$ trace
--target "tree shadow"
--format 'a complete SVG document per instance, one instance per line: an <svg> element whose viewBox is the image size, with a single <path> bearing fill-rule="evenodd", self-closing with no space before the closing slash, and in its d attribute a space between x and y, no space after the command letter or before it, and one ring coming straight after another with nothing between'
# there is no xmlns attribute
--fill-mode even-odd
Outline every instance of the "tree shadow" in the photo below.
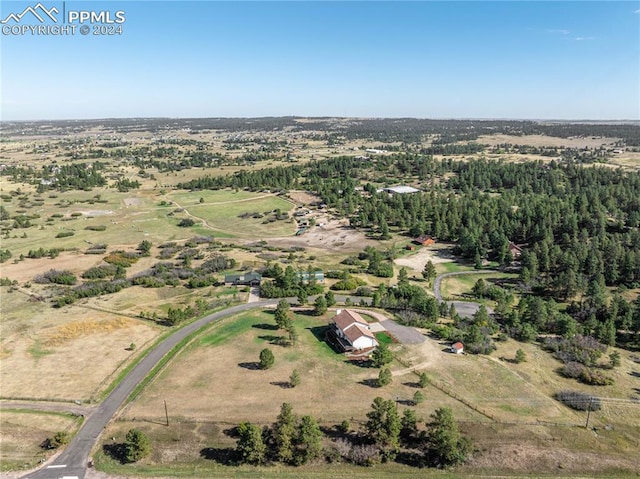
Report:
<svg viewBox="0 0 640 479"><path fill-rule="evenodd" d="M632 377L640 378L640 372L636 371L631 371L633 372L629 372L629 375L634 376Z"/></svg>
<svg viewBox="0 0 640 479"><path fill-rule="evenodd" d="M126 449L124 443L115 443L113 444L103 444L103 450L104 454L121 463L122 464L127 464L126 455Z"/></svg>
<svg viewBox="0 0 640 479"><path fill-rule="evenodd" d="M261 369L260 364L259 362L240 362L242 363L238 363L238 366L245 369L252 370L259 370Z"/></svg>
<svg viewBox="0 0 640 479"><path fill-rule="evenodd" d="M238 458L238 454L234 448L204 448L200 450L200 457L205 458L203 459L214 461L220 464L231 466L237 466L239 463Z"/></svg>
<svg viewBox="0 0 640 479"><path fill-rule="evenodd" d="M351 359L347 359L346 358L345 363L357 366L361 368L369 369L373 368L372 361L371 361L367 359L357 359L359 360Z"/></svg>
<svg viewBox="0 0 640 479"><path fill-rule="evenodd" d="M408 387L419 389L423 389L422 388L419 383L415 382L404 382L402 384Z"/></svg>
<svg viewBox="0 0 640 479"><path fill-rule="evenodd" d="M373 378L369 379L366 379L359 381L359 385L360 384L373 388L379 388L378 382L377 379Z"/></svg>
<svg viewBox="0 0 640 479"><path fill-rule="evenodd" d="M286 381L273 381L269 383L272 385L277 386L284 389L290 389L293 387L290 382Z"/></svg>
<svg viewBox="0 0 640 479"><path fill-rule="evenodd" d="M252 327L253 328L268 330L274 331L279 329L277 325L273 324L263 323L259 323L257 324L253 324Z"/></svg>
<svg viewBox="0 0 640 479"><path fill-rule="evenodd" d="M234 426L227 428L222 431L225 436L233 438L237 438L239 437L238 426Z"/></svg>
<svg viewBox="0 0 640 479"><path fill-rule="evenodd" d="M395 462L400 464L409 465L407 466L422 468L426 466L426 462L423 454L411 451L401 451L396 455Z"/></svg>
<svg viewBox="0 0 640 479"><path fill-rule="evenodd" d="M416 402L411 399L399 399L395 401L397 402L395 403L410 407L416 406L417 404Z"/></svg>

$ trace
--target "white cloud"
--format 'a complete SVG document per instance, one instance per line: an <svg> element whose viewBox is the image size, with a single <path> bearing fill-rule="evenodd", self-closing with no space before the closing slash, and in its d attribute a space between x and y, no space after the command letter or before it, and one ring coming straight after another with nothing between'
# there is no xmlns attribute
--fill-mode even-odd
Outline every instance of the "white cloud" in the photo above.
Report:
<svg viewBox="0 0 640 479"><path fill-rule="evenodd" d="M566 35L570 33L570 31L565 29L548 29L547 32L550 33L557 34Z"/></svg>
<svg viewBox="0 0 640 479"><path fill-rule="evenodd" d="M597 37L576 37L572 39L575 41L580 41L593 40Z"/></svg>
<svg viewBox="0 0 640 479"><path fill-rule="evenodd" d="M632 13L636 14L640 14L640 9L636 10Z"/></svg>

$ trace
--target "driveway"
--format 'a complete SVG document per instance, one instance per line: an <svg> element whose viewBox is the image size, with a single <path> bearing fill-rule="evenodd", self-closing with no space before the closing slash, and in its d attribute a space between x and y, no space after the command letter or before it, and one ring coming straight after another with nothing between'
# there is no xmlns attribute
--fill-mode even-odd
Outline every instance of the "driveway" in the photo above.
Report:
<svg viewBox="0 0 640 479"><path fill-rule="evenodd" d="M414 328L400 325L394 321L389 319L387 319L379 323L397 339L397 340L403 344L419 344L425 341L425 336Z"/></svg>

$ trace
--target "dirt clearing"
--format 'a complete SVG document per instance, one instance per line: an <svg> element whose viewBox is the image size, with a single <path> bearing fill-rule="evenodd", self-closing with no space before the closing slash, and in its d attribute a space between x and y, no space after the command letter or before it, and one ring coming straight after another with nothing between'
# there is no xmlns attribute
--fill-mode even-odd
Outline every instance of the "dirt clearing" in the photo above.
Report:
<svg viewBox="0 0 640 479"><path fill-rule="evenodd" d="M448 252L449 246L445 245L435 245L430 247L422 247L414 254L401 258L399 258L394 261L398 266L407 268L420 273L424 270L425 265L430 261L435 265L436 264L455 261L455 257Z"/></svg>

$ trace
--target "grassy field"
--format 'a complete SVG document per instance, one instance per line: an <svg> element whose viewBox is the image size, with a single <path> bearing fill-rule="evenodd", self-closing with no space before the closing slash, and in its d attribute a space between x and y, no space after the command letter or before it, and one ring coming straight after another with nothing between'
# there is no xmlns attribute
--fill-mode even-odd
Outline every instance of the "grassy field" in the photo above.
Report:
<svg viewBox="0 0 640 479"><path fill-rule="evenodd" d="M0 416L0 431L0 472L29 469L38 465L41 459L51 456L54 452L44 450L40 446L46 439L52 437L57 431L65 431L71 434L81 425L83 419L65 413L43 412L38 412L26 410L14 409L12 410L3 410Z"/></svg>
<svg viewBox="0 0 640 479"><path fill-rule="evenodd" d="M633 404L613 401L606 403L602 410L591 414L591 425L598 428L599 439L584 429L585 413L572 410L552 399L553 393L565 389L579 390L606 397L625 398L632 393L634 364L624 350L621 367L611 373L616 379L615 385L593 389L555 374L557 361L533 344L521 344L511 340L498 344L498 350L491 356L456 356L445 353L445 345L428 339L437 352L435 357L422 358L423 346L391 346L401 357L425 371L433 383L423 390L426 400L418 406L411 406L409 401L415 391L416 375L396 361L390 366L395 373L393 384L384 388L370 386L378 371L349 364L320 340L327 319L295 314L294 322L300 337L298 344L290 348L270 344L284 333L275 329L272 312L244 313L215 325L179 353L124 411L119 421L109 427L107 436L121 440L130 427L139 427L149 434L154 445L152 457L135 466L122 466L98 453L99 468L114 474L181 476L204 474L216 477L245 477L257 472L262 477L293 477L297 471L286 467L232 469L208 458L210 448L233 448L236 441L224 432L245 419L264 426L274 421L283 402L291 403L296 414L313 414L328 428L347 418L358 430L373 398L379 396L399 401L400 409L411 407L424 419L439 406L451 406L464 431L474 439L478 450L470 464L456 472L459 476L500 473L517 477L532 469L553 476L561 463L566 476L597 470L599 477L617 477L617 468L633 468L638 462L631 452L640 446L640 408ZM312 466L303 470L305 477L339 477L350 474L357 478L369 471L349 466L321 469ZM264 346L272 349L276 358L273 368L266 371L256 369L259 352ZM398 463L374 469L400 477L411 471ZM288 378L294 368L301 373L302 383L294 389L287 386ZM527 361L518 365L511 361L519 347L525 351ZM170 427L164 425L164 400L169 407ZM602 456L600 461L594 460L594 450ZM420 470L427 477L436 472Z"/></svg>
<svg viewBox="0 0 640 479"><path fill-rule="evenodd" d="M490 284L491 280L502 279L510 279L517 278L518 274L494 272L496 273L477 274L461 275L453 276L443 279L441 283L441 291L442 297L451 300L471 300L476 301L476 299L470 296L472 288L479 279L483 279Z"/></svg>
<svg viewBox="0 0 640 479"><path fill-rule="evenodd" d="M270 194L257 194L244 191L221 190L215 191L182 192L166 195L179 206L186 209L192 217L202 220L215 231L219 231L232 236L260 238L275 236L285 236L295 234L296 227L295 223L289 220L267 221L272 211L279 209L285 213L293 209L293 204L280 197ZM240 218L240 215L258 213L265 216L262 218Z"/></svg>

